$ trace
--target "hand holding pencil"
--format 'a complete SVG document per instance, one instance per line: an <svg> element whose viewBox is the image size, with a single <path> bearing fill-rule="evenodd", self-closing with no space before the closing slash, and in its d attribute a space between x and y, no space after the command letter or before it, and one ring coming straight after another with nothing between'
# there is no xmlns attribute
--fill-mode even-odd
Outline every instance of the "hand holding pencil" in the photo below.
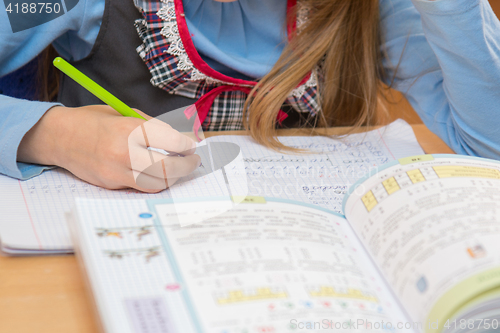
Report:
<svg viewBox="0 0 500 333"><path fill-rule="evenodd" d="M101 105L94 105L72 108L57 106L50 109L24 137L19 148L18 161L59 166L66 169L87 182L110 189L133 188L144 192L153 193L158 192L173 184L180 177L188 175L200 165L200 157L194 154L195 142L187 136L180 133L167 124L156 119L148 119L146 115L127 106L88 78L82 78L74 68L70 76L77 79L84 87L100 94L99 98L104 97L111 106ZM167 156L152 150L147 147L152 147L182 154L184 158L177 155ZM59 60L66 72L69 64ZM139 184L135 181L139 173L141 175ZM129 113L124 116L124 111Z"/></svg>

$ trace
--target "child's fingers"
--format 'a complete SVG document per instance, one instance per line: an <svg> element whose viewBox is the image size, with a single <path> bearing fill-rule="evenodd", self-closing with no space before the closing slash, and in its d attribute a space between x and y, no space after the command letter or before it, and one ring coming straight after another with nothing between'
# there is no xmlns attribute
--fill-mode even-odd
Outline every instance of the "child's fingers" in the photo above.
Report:
<svg viewBox="0 0 500 333"><path fill-rule="evenodd" d="M164 173L167 177L167 179L178 178L186 176L190 174L199 167L201 162L201 158L197 155L190 155L183 157L168 157L156 164L162 164L162 166Z"/></svg>
<svg viewBox="0 0 500 333"><path fill-rule="evenodd" d="M182 157L166 156L160 153L140 147L131 147L129 151L130 157L130 163L129 168L137 173L143 172L155 177L167 178L177 178L185 176L189 174L200 166L201 158L197 155L189 155Z"/></svg>
<svg viewBox="0 0 500 333"><path fill-rule="evenodd" d="M162 178L155 177L144 173L140 173L137 179L133 179L128 185L128 187L136 189L142 192L149 193L157 193L167 188L175 183L178 179L172 179L166 180Z"/></svg>
<svg viewBox="0 0 500 333"><path fill-rule="evenodd" d="M165 179L162 177L155 177L145 173L136 172L127 168L122 169L118 168L116 169L112 176L105 177L99 181L93 182L98 186L113 190L118 189L123 189L132 188L147 193L157 193L165 189L174 184L179 178L173 178Z"/></svg>
<svg viewBox="0 0 500 333"><path fill-rule="evenodd" d="M141 146L136 145L129 148L130 165L129 163L128 168L136 171L141 172L152 165L162 160L168 156L161 153L157 152L153 150L147 149Z"/></svg>
<svg viewBox="0 0 500 333"><path fill-rule="evenodd" d="M185 135L180 133L169 125L157 119L151 119L132 131L129 137L129 145L137 144L143 147L151 147L185 155L190 155L194 153L196 144L192 139Z"/></svg>

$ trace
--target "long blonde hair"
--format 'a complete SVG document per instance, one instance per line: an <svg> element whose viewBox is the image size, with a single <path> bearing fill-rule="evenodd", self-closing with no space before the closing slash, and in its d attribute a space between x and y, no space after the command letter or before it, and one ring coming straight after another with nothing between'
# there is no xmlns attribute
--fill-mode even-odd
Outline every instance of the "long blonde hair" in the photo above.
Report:
<svg viewBox="0 0 500 333"><path fill-rule="evenodd" d="M245 104L243 122L255 140L263 145L276 149L288 149L277 140L276 120L279 111L288 95L313 70L320 64L322 76L319 87L322 112L315 117L313 127L338 126L359 126L373 123L376 114L378 93L381 88L381 68L379 14L379 0L302 0L300 4L309 10L306 24L290 40L276 64L251 92ZM289 21L295 19L296 8L289 17Z"/></svg>

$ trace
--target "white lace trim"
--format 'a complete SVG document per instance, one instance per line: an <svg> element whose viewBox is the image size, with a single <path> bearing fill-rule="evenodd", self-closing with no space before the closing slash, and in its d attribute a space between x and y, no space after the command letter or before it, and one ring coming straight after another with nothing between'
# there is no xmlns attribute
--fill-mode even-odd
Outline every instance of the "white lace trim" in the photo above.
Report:
<svg viewBox="0 0 500 333"><path fill-rule="evenodd" d="M158 17L164 20L165 24L161 31L161 34L166 37L170 44L167 53L178 57L177 69L191 73L191 77L187 80L192 81L205 81L209 84L213 84L218 83L226 85L234 85L231 83L215 79L204 74L194 66L185 49L180 36L177 23L175 11L175 5L173 0L160 0L164 4L157 13Z"/></svg>
<svg viewBox="0 0 500 333"><path fill-rule="evenodd" d="M296 25L297 33L300 34L300 33L305 26L309 16L310 8L309 6L305 5L301 2L297 2L298 9L297 10L297 21Z"/></svg>
<svg viewBox="0 0 500 333"><path fill-rule="evenodd" d="M235 85L235 84L228 82L227 82L213 78L204 74L196 68L194 66L192 70L191 69L191 74L189 79L186 80L194 82L203 81L203 80L208 84L216 84L231 85ZM249 85L243 85L246 86L251 86Z"/></svg>
<svg viewBox="0 0 500 333"><path fill-rule="evenodd" d="M314 69L311 73L311 74L308 80L303 84L293 90L291 94L295 97L299 98L304 95L306 89L312 87L316 87L318 84L316 69Z"/></svg>
<svg viewBox="0 0 500 333"><path fill-rule="evenodd" d="M177 57L178 57L177 69L191 73L190 77L187 81L204 81L208 84L212 84L235 85L235 84L216 79L206 75L200 71L194 66L185 49L180 36L175 11L175 5L174 0L160 0L163 4L161 8L157 13L157 16L165 22L164 26L161 31L161 34L166 37L170 45L166 52ZM317 78L314 70L306 83L298 87L291 92L293 96L298 97L302 96L307 88L317 86ZM300 6L297 15L297 28L299 33L306 21L309 11L306 6ZM250 87L250 85L244 85Z"/></svg>
<svg viewBox="0 0 500 333"><path fill-rule="evenodd" d="M175 8L174 1L170 0L161 0L164 4L161 8L157 13L158 17L159 17L165 21L165 24L161 31L161 34L166 37L170 44L170 45L167 51L170 54L178 57L178 61L177 66L179 70L188 71L194 67L185 50L184 46L180 37L176 20Z"/></svg>
<svg viewBox="0 0 500 333"><path fill-rule="evenodd" d="M317 72L317 68L312 71L310 76L308 80L302 85L298 87L292 91L291 95L297 98L299 98L304 95L306 89L309 88L318 86ZM297 24L296 28L299 35L300 33L307 23L310 9L310 7L306 5L299 1L297 4L298 7L297 12Z"/></svg>

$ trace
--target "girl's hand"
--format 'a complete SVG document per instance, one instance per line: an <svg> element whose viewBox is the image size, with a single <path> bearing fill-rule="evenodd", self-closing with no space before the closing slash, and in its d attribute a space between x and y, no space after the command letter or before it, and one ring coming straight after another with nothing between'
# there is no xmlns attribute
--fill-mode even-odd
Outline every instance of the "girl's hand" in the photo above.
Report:
<svg viewBox="0 0 500 333"><path fill-rule="evenodd" d="M194 154L195 142L164 123L141 113L149 121L128 117L124 117L110 107L103 105L93 105L78 108L54 107L48 111L32 129L23 138L18 151L18 161L48 165L56 165L68 170L78 177L95 185L110 189L134 188L143 192L156 193L172 185L178 178L188 175L200 165L200 157ZM186 157L166 157L161 154L147 149L147 142L152 147L172 152L182 153Z"/></svg>

